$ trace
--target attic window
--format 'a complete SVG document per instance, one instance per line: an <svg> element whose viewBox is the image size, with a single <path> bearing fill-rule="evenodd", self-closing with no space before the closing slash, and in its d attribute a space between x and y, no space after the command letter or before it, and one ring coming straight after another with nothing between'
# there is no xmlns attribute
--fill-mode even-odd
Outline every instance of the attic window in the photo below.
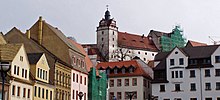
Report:
<svg viewBox="0 0 220 100"><path fill-rule="evenodd" d="M136 40L133 40L131 41L136 42Z"/></svg>
<svg viewBox="0 0 220 100"><path fill-rule="evenodd" d="M116 67L114 70L114 74L117 74L118 73L118 69Z"/></svg>
<svg viewBox="0 0 220 100"><path fill-rule="evenodd" d="M125 74L125 68L122 68L122 74Z"/></svg>
<svg viewBox="0 0 220 100"><path fill-rule="evenodd" d="M129 73L133 73L134 71L134 67L132 65L129 69Z"/></svg>
<svg viewBox="0 0 220 100"><path fill-rule="evenodd" d="M106 69L106 74L109 75L110 73L110 69Z"/></svg>
<svg viewBox="0 0 220 100"><path fill-rule="evenodd" d="M176 54L178 54L177 50L175 53Z"/></svg>

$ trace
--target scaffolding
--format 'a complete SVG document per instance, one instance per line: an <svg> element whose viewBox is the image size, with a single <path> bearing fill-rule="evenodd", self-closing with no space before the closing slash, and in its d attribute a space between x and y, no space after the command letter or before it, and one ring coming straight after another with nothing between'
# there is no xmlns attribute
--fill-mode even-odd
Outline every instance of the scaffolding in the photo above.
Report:
<svg viewBox="0 0 220 100"><path fill-rule="evenodd" d="M184 47L186 43L186 38L184 38L182 32L183 32L180 28L180 26L175 26L175 28L171 31L173 32L162 36L161 37L160 42L162 50L163 51L171 51L173 48L178 47Z"/></svg>

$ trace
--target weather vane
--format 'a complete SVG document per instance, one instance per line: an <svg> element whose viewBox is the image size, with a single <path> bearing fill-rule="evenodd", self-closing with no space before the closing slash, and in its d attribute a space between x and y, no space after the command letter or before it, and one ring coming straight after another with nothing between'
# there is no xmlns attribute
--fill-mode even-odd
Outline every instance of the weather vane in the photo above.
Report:
<svg viewBox="0 0 220 100"><path fill-rule="evenodd" d="M110 5L106 5L107 11L109 6Z"/></svg>

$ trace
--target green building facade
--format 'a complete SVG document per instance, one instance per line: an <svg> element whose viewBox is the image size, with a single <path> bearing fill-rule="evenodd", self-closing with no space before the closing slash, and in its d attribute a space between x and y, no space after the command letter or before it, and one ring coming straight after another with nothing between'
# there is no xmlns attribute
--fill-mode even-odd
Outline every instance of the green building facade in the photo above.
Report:
<svg viewBox="0 0 220 100"><path fill-rule="evenodd" d="M88 96L89 97L88 100L106 100L107 86L107 76L105 72L103 72L99 71L99 75L96 74L96 70L95 68L91 68L90 72L89 73L88 93L89 93Z"/></svg>

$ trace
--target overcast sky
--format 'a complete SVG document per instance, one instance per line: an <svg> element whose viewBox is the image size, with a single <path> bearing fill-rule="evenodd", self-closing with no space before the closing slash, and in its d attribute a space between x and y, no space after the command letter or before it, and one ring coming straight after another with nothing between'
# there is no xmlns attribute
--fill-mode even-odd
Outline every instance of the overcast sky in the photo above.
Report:
<svg viewBox="0 0 220 100"><path fill-rule="evenodd" d="M39 16L42 16L45 21L53 26L57 27L67 36L74 36L79 43L96 43L96 28L100 20L104 17L104 13L106 10L106 5L109 5L109 9L113 18L117 21L117 25L120 31L138 34L143 34L147 35L151 29L164 32L171 32L175 25L181 25L184 32L184 36L188 39L211 44L211 40L207 37L210 36L216 41L220 41L220 0L2 0L0 3L0 30L4 33L8 32L11 28L16 27L23 32L28 29L37 21Z"/></svg>

